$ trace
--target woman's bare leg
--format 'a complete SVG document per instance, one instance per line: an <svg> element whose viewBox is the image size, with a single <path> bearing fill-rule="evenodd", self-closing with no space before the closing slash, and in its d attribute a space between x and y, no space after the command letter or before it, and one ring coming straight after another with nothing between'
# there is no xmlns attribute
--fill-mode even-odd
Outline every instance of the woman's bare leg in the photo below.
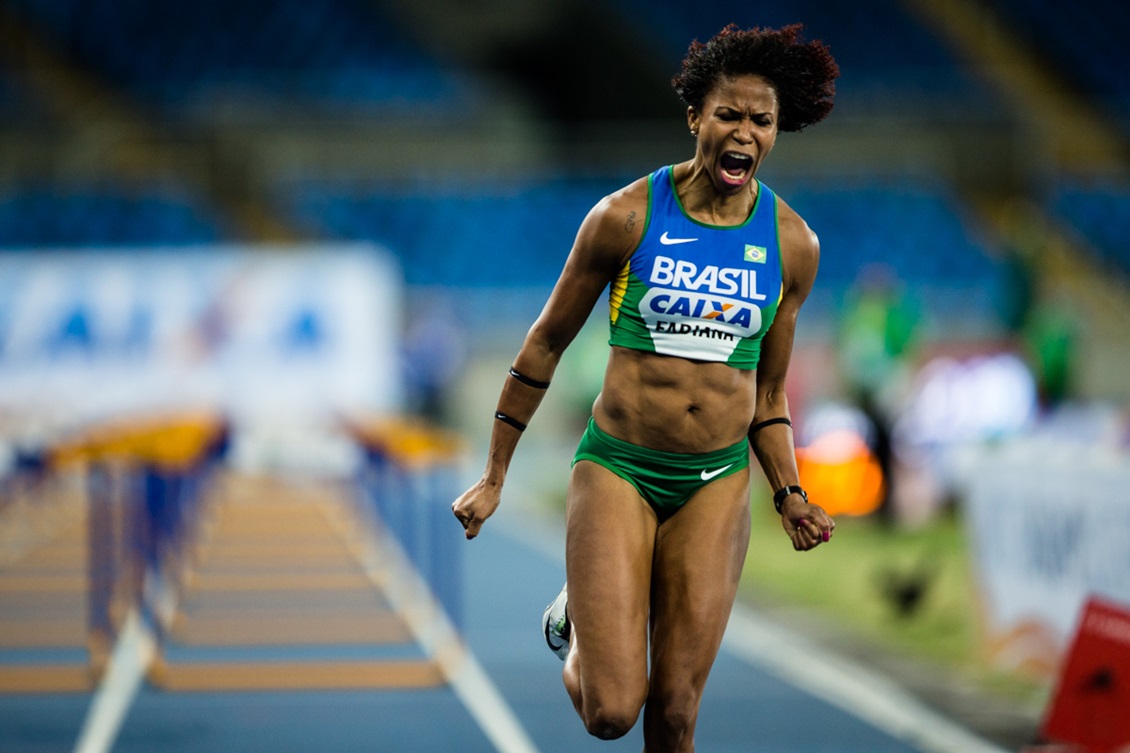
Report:
<svg viewBox="0 0 1130 753"><path fill-rule="evenodd" d="M692 753L700 700L708 675L716 657L734 601L749 542L750 523L749 500L749 471L731 475L704 487L658 530L652 575L651 632L651 681L644 714L645 753Z"/></svg>
<svg viewBox="0 0 1130 753"><path fill-rule="evenodd" d="M568 593L568 615L572 625L571 646L562 676L575 707L590 734L606 740L623 736L634 726L648 693L647 665L648 620L651 585L650 578L656 530L656 515L630 484L601 465L582 460L573 467L567 499L567 527L566 550Z"/></svg>

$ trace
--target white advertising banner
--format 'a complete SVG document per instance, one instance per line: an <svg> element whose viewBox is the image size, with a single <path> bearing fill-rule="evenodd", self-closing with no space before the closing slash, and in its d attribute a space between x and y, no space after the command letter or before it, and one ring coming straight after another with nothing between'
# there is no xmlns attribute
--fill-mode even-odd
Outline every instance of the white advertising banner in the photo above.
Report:
<svg viewBox="0 0 1130 753"><path fill-rule="evenodd" d="M990 655L1002 665L1048 672L1054 671L1072 635L1084 602L1092 594L1130 605L1130 458L1106 448L1060 448L1043 443L1018 451L990 450L967 468L969 482L965 515L972 539L977 578L982 592L986 634Z"/></svg>
<svg viewBox="0 0 1130 753"><path fill-rule="evenodd" d="M329 416L343 410L397 411L403 405L399 358L403 304L401 273L392 258L369 245L24 252L0 254L0 415L11 422L22 416L25 432L37 420L45 431L130 412L200 406L222 409L238 419Z"/></svg>

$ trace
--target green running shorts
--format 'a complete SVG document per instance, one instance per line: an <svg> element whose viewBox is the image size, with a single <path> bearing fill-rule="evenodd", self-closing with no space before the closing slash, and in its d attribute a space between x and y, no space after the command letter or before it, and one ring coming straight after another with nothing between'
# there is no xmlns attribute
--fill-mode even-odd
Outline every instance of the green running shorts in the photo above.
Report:
<svg viewBox="0 0 1130 753"><path fill-rule="evenodd" d="M708 453L698 454L671 453L638 446L610 436L597 427L595 419L590 418L587 429L582 436L573 463L584 459L600 464L631 483L647 503L654 509L661 519L668 517L684 504L701 488L711 482L747 468L750 464L748 440L743 439L730 447Z"/></svg>

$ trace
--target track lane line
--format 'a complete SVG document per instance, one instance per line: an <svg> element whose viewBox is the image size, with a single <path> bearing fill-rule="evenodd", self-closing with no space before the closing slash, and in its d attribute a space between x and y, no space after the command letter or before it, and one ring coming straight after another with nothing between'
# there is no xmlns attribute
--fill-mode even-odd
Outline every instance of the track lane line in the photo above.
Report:
<svg viewBox="0 0 1130 753"><path fill-rule="evenodd" d="M784 681L845 711L895 738L913 745L926 753L1009 753L1004 749L984 740L926 707L885 677L770 622L762 618L746 605L735 603L723 641L723 648L741 660L773 674Z"/></svg>
<svg viewBox="0 0 1130 753"><path fill-rule="evenodd" d="M380 526L363 517L363 525L352 530L363 529L358 555L364 570L381 586L394 610L402 616L426 654L433 657L457 696L499 753L541 753L476 657L461 637L423 579L412 565L399 543ZM344 534L351 529L343 520L327 511L332 523Z"/></svg>
<svg viewBox="0 0 1130 753"><path fill-rule="evenodd" d="M145 676L156 655L156 640L149 628L144 624L135 608L129 612L107 666L106 671L95 693L74 748L74 753L108 753L112 747L122 723L131 706Z"/></svg>

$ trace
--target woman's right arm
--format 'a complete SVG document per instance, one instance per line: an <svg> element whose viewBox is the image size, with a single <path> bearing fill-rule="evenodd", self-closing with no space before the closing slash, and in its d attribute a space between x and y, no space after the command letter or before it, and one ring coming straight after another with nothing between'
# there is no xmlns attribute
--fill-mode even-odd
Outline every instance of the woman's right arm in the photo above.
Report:
<svg viewBox="0 0 1130 753"><path fill-rule="evenodd" d="M548 385L565 350L585 323L602 291L619 272L642 236L647 196L646 181L639 181L599 202L583 221L563 270L543 310L527 334L511 368L526 380L509 374L505 379L496 408L496 417L492 430L485 470L480 479L452 504L453 512L465 528L467 539L474 538L487 518L497 509L505 476L524 427L529 423L544 397L545 389L528 383Z"/></svg>

